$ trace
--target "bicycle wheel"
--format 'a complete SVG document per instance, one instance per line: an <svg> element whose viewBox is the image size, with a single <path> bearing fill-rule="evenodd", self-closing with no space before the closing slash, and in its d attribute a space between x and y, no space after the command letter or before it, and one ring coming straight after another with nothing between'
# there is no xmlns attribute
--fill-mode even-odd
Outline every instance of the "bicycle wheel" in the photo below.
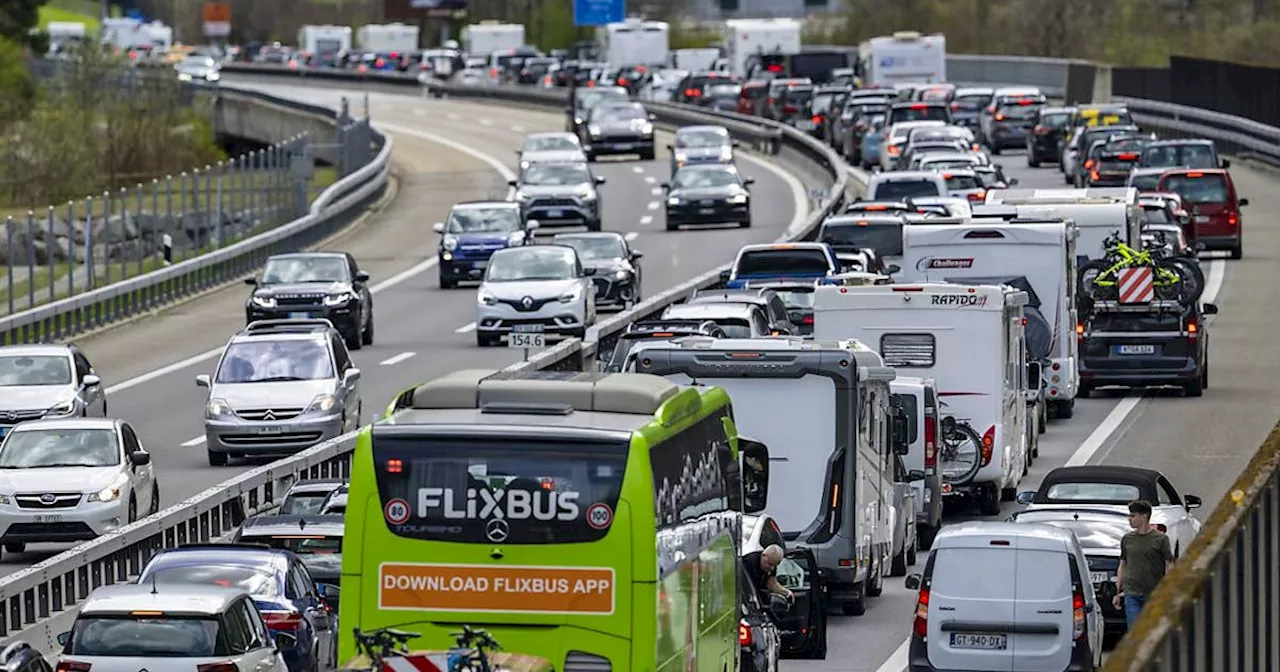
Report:
<svg viewBox="0 0 1280 672"><path fill-rule="evenodd" d="M981 440L975 431L965 423L956 423L953 432L943 435L939 459L940 469L945 482L960 485L967 483L977 474L981 467Z"/></svg>
<svg viewBox="0 0 1280 672"><path fill-rule="evenodd" d="M1190 302L1198 300L1202 295L1206 286L1206 281L1203 271L1198 263L1184 258L1176 257L1171 257L1157 261L1157 267L1166 269L1179 275L1182 286L1179 293L1182 301Z"/></svg>
<svg viewBox="0 0 1280 672"><path fill-rule="evenodd" d="M1105 260L1089 260L1079 267L1077 277L1077 286L1079 294L1094 300L1109 300L1114 299L1118 290L1116 286L1099 286L1095 281L1114 264ZM1113 283L1115 278L1109 278Z"/></svg>

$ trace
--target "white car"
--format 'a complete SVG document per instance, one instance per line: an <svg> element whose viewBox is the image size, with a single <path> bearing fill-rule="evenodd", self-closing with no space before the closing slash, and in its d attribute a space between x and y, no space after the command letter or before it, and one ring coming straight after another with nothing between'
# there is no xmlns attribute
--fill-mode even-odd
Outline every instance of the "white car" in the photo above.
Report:
<svg viewBox="0 0 1280 672"><path fill-rule="evenodd" d="M1169 536L1175 557L1187 549L1201 528L1201 523L1190 512L1203 504L1198 496L1179 493L1160 472L1149 469L1125 466L1077 466L1057 468L1048 473L1037 490L1017 493L1017 501L1027 506L1026 511L1061 509L1088 509L1119 512L1127 515L1129 502L1141 499L1151 504L1153 510L1151 524Z"/></svg>
<svg viewBox="0 0 1280 672"><path fill-rule="evenodd" d="M281 651L295 645L296 635L282 631L272 636L251 597L243 589L197 584L156 588L149 584L114 584L96 589L81 606L71 630L56 636L63 649L57 660L58 670L105 672L191 672L198 669L208 672L289 672Z"/></svg>
<svg viewBox="0 0 1280 672"><path fill-rule="evenodd" d="M71 418L29 421L15 426L0 445L0 539L7 553L22 553L27 543L87 541L116 530L159 510L159 492L150 456L129 424L117 419Z"/></svg>
<svg viewBox="0 0 1280 672"><path fill-rule="evenodd" d="M594 268L584 268L574 248L562 245L537 245L497 250L490 258L486 273L477 293L476 333L478 345L482 347L496 344L505 336L510 340L512 334L550 334L582 338L596 319L595 293L591 276L596 272ZM517 342L527 337L518 335Z"/></svg>
<svg viewBox="0 0 1280 672"><path fill-rule="evenodd" d="M893 170L908 141L910 134L913 129L926 127L941 128L946 126L945 122L934 120L922 120L920 121L909 121L894 123L884 134L880 156L880 167L882 171L889 171Z"/></svg>
<svg viewBox="0 0 1280 672"><path fill-rule="evenodd" d="M521 149L517 150L522 170L534 163L555 162L585 163L587 159L579 140L573 133L560 132L533 133L527 136Z"/></svg>

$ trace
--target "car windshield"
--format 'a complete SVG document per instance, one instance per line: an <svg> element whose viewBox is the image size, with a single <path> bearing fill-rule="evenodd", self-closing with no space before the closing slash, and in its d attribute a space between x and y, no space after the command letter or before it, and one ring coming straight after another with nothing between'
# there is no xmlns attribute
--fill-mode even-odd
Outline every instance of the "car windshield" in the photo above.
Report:
<svg viewBox="0 0 1280 672"><path fill-rule="evenodd" d="M715 98L738 98L741 92L741 86L734 84L715 84L706 87L706 95Z"/></svg>
<svg viewBox="0 0 1280 672"><path fill-rule="evenodd" d="M499 233L507 233L520 230L522 225L520 213L516 208L504 207L500 208L457 208L451 212L446 229L447 233L462 234Z"/></svg>
<svg viewBox="0 0 1280 672"><path fill-rule="evenodd" d="M591 175L586 165L578 163L543 163L528 165L523 174L521 183L533 186L564 186L591 183Z"/></svg>
<svg viewBox="0 0 1280 672"><path fill-rule="evenodd" d="M903 254L902 224L898 222L878 222L870 220L858 220L853 222L828 223L823 227L820 240L834 247L845 248L873 249L879 256L899 256Z"/></svg>
<svg viewBox="0 0 1280 672"><path fill-rule="evenodd" d="M115 432L110 429L54 429L14 430L0 446L0 469L18 469L64 467L106 467L121 464L121 451Z"/></svg>
<svg viewBox="0 0 1280 672"><path fill-rule="evenodd" d="M1164 178L1160 190L1178 193L1182 198L1184 204L1228 203L1229 199L1229 193L1226 181L1221 174L1186 173L1170 175Z"/></svg>
<svg viewBox="0 0 1280 672"><path fill-rule="evenodd" d="M892 119L897 122L936 120L937 121L948 121L947 108L936 104L919 104L910 106L894 108L891 112Z"/></svg>
<svg viewBox="0 0 1280 672"><path fill-rule="evenodd" d="M280 515L304 515L317 513L330 493L321 491L322 492L309 492L290 494L286 497L279 510Z"/></svg>
<svg viewBox="0 0 1280 672"><path fill-rule="evenodd" d="M620 239L609 236L571 237L557 237L554 242L572 247L576 250L580 260L595 260L618 259L625 256L624 244Z"/></svg>
<svg viewBox="0 0 1280 672"><path fill-rule="evenodd" d="M329 351L321 340L296 339L292 340L254 340L232 343L227 349L218 372L216 383L244 383L322 380L334 377Z"/></svg>
<svg viewBox="0 0 1280 672"><path fill-rule="evenodd" d="M712 130L702 130L680 131L676 137L676 146L681 147L695 148L720 147L729 144L730 140L726 132L718 129Z"/></svg>
<svg viewBox="0 0 1280 672"><path fill-rule="evenodd" d="M626 101L627 95L620 91L612 89L579 89L576 94L580 109L590 109L599 103L606 100L619 100Z"/></svg>
<svg viewBox="0 0 1280 672"><path fill-rule="evenodd" d="M900 201L908 198L945 195L939 192L937 184L933 180L916 179L884 181L875 186L874 200Z"/></svg>
<svg viewBox="0 0 1280 672"><path fill-rule="evenodd" d="M158 584L186 584L209 585L241 589L252 595L272 595L278 592L276 577L267 569L238 565L195 564L162 567L145 573L138 581L154 582Z"/></svg>
<svg viewBox="0 0 1280 672"><path fill-rule="evenodd" d="M557 280L575 277L576 269L574 255L560 249L539 249L531 247L518 249L504 254L496 254L491 257L490 264L485 280L491 282L544 280Z"/></svg>
<svg viewBox="0 0 1280 672"><path fill-rule="evenodd" d="M294 534L245 534L240 537L240 542L261 543L276 548L290 551L299 555L336 555L341 553L343 536L310 535L305 532Z"/></svg>
<svg viewBox="0 0 1280 672"><path fill-rule="evenodd" d="M1083 501L1090 502L1113 502L1119 504L1125 504L1141 498L1141 489L1133 484L1093 482L1071 483L1052 483L1044 494L1046 500L1054 503L1061 502Z"/></svg>
<svg viewBox="0 0 1280 672"><path fill-rule="evenodd" d="M944 178L949 191L961 191L982 189L984 185L979 180L976 175L964 174L946 174Z"/></svg>
<svg viewBox="0 0 1280 672"><path fill-rule="evenodd" d="M338 256L292 256L269 259L262 274L262 284L322 283L347 282L350 278L348 259Z"/></svg>
<svg viewBox="0 0 1280 672"><path fill-rule="evenodd" d="M1152 167L1181 167L1207 169L1218 168L1214 148L1208 144L1195 144L1158 146L1147 148L1142 157L1142 165Z"/></svg>
<svg viewBox="0 0 1280 672"><path fill-rule="evenodd" d="M677 171L672 182L672 187L676 189L690 189L723 187L740 184L740 180L737 173L727 169L717 168L706 168L701 167L694 169L685 169Z"/></svg>
<svg viewBox="0 0 1280 672"><path fill-rule="evenodd" d="M0 387L40 386L45 385L69 385L72 381L71 358L66 355L41 355L37 356L8 356L0 357Z"/></svg>
<svg viewBox="0 0 1280 672"><path fill-rule="evenodd" d="M1060 130L1065 129L1070 120L1070 113L1065 112L1059 113L1051 113L1043 114L1040 119L1040 125L1050 128Z"/></svg>
<svg viewBox="0 0 1280 672"><path fill-rule="evenodd" d="M981 110L990 98L990 94L963 94L955 97L952 102L953 109L958 111L975 112Z"/></svg>
<svg viewBox="0 0 1280 672"><path fill-rule="evenodd" d="M1131 176L1129 182L1129 186L1136 188L1141 192L1152 192L1158 189L1160 179L1162 175L1159 173L1136 175Z"/></svg>
<svg viewBox="0 0 1280 672"><path fill-rule="evenodd" d="M96 617L83 615L75 620L68 643L66 653L74 656L124 658L208 658L220 653L217 649L219 623L215 617L138 618L134 617Z"/></svg>
<svg viewBox="0 0 1280 672"><path fill-rule="evenodd" d="M533 136L527 139L523 149L524 152L563 151L572 151L580 149L579 143L573 138L569 136Z"/></svg>
<svg viewBox="0 0 1280 672"><path fill-rule="evenodd" d="M593 110L591 117L592 123L601 122L626 122L643 119L647 118L647 114L643 107L630 105L626 106L609 105L607 106L599 106Z"/></svg>

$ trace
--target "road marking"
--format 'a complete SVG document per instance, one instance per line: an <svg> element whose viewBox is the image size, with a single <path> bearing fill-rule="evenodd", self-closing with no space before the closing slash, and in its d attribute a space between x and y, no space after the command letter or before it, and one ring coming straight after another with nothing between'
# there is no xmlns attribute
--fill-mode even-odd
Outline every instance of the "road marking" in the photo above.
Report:
<svg viewBox="0 0 1280 672"><path fill-rule="evenodd" d="M415 356L416 352L403 352L399 354L382 361L378 364L382 366L390 366L406 360Z"/></svg>
<svg viewBox="0 0 1280 672"><path fill-rule="evenodd" d="M644 215L646 216L641 217L640 222L641 225L648 225L653 221L653 217L649 215Z"/></svg>
<svg viewBox="0 0 1280 672"><path fill-rule="evenodd" d="M203 444L206 440L206 436L201 435L182 443L181 446L184 447L194 447Z"/></svg>
<svg viewBox="0 0 1280 672"><path fill-rule="evenodd" d="M520 125L510 125L510 130L517 133L521 133L525 132L525 128Z"/></svg>
<svg viewBox="0 0 1280 672"><path fill-rule="evenodd" d="M643 167L639 166L633 166L632 169L634 173L638 174L642 174L644 171Z"/></svg>
<svg viewBox="0 0 1280 672"><path fill-rule="evenodd" d="M651 191L652 195L657 196L659 196L663 194L663 190L659 187L655 187L651 189Z"/></svg>
<svg viewBox="0 0 1280 672"><path fill-rule="evenodd" d="M492 120L486 119L480 119L480 124L484 126L492 126L493 124Z"/></svg>
<svg viewBox="0 0 1280 672"><path fill-rule="evenodd" d="M656 210L660 207L660 203L655 201L656 202L650 202L647 206L649 210Z"/></svg>
<svg viewBox="0 0 1280 672"><path fill-rule="evenodd" d="M877 672L903 672L906 668L908 664L910 639L908 638L899 647L878 669Z"/></svg>
<svg viewBox="0 0 1280 672"><path fill-rule="evenodd" d="M647 184L655 184L658 182L657 181L656 177L652 176L646 176L644 179Z"/></svg>
<svg viewBox="0 0 1280 672"><path fill-rule="evenodd" d="M418 116L424 116L428 114L428 110L424 108L414 108L412 113Z"/></svg>
<svg viewBox="0 0 1280 672"><path fill-rule="evenodd" d="M628 232L624 235L624 239L629 242L634 241L638 236L638 232L632 231Z"/></svg>
<svg viewBox="0 0 1280 672"><path fill-rule="evenodd" d="M455 333L468 333L476 329L476 324L473 322L459 328L455 330Z"/></svg>
<svg viewBox="0 0 1280 672"><path fill-rule="evenodd" d="M806 223L809 210L808 189L795 176L768 162L745 154L737 154L738 157L751 163L755 164L772 173L787 185L791 191L793 200L793 217L782 237L788 237L795 234Z"/></svg>

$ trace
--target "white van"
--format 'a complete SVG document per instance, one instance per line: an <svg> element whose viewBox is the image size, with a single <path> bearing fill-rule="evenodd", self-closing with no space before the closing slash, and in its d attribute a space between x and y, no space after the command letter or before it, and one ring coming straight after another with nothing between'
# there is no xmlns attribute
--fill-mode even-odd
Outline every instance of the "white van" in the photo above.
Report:
<svg viewBox="0 0 1280 672"><path fill-rule="evenodd" d="M918 470L924 473L925 479L910 482L909 486L913 489L917 537L915 549L928 549L941 526L943 504L941 471L937 468L938 402L936 385L932 378L898 376L890 384L890 391L896 406L902 410L906 420L908 453L902 457L903 467L908 473ZM898 567L901 561L895 554L893 566Z"/></svg>
<svg viewBox="0 0 1280 672"><path fill-rule="evenodd" d="M1059 219L1041 219L1035 220L976 217L962 224L905 227L904 232L904 249L899 279L906 282L953 282L967 284L1006 284L1028 292L1026 340L1032 357L1043 362L1044 395L1058 418L1071 418L1079 380L1078 365L1077 316L1075 293L1077 229L1073 223ZM939 260L945 262L940 268L933 265Z"/></svg>
<svg viewBox="0 0 1280 672"><path fill-rule="evenodd" d="M1025 344L1022 312L1029 295L1006 286L967 286L951 284L899 284L874 286L819 286L814 294L815 340L856 339L879 352L885 363L905 375L932 376L938 387L940 422L938 468L943 472L943 495L967 495L975 498L983 515L998 515L1001 501L1011 501L1028 464Z"/></svg>
<svg viewBox="0 0 1280 672"><path fill-rule="evenodd" d="M1085 259L1096 259L1105 257L1104 239L1116 233L1126 243L1139 248L1144 215L1138 203L1138 190L1131 187L1077 189L1023 189L989 190L985 204L1015 206L1019 217L1066 219L1074 221L1079 231L1076 247L1078 265Z"/></svg>
<svg viewBox="0 0 1280 672"><path fill-rule="evenodd" d="M970 522L948 527L937 536L923 573L907 577L906 588L919 591L909 647L908 668L911 672L1016 670L1020 672L1096 671L1102 664L1104 623L1083 551L1073 531L1047 524Z"/></svg>

